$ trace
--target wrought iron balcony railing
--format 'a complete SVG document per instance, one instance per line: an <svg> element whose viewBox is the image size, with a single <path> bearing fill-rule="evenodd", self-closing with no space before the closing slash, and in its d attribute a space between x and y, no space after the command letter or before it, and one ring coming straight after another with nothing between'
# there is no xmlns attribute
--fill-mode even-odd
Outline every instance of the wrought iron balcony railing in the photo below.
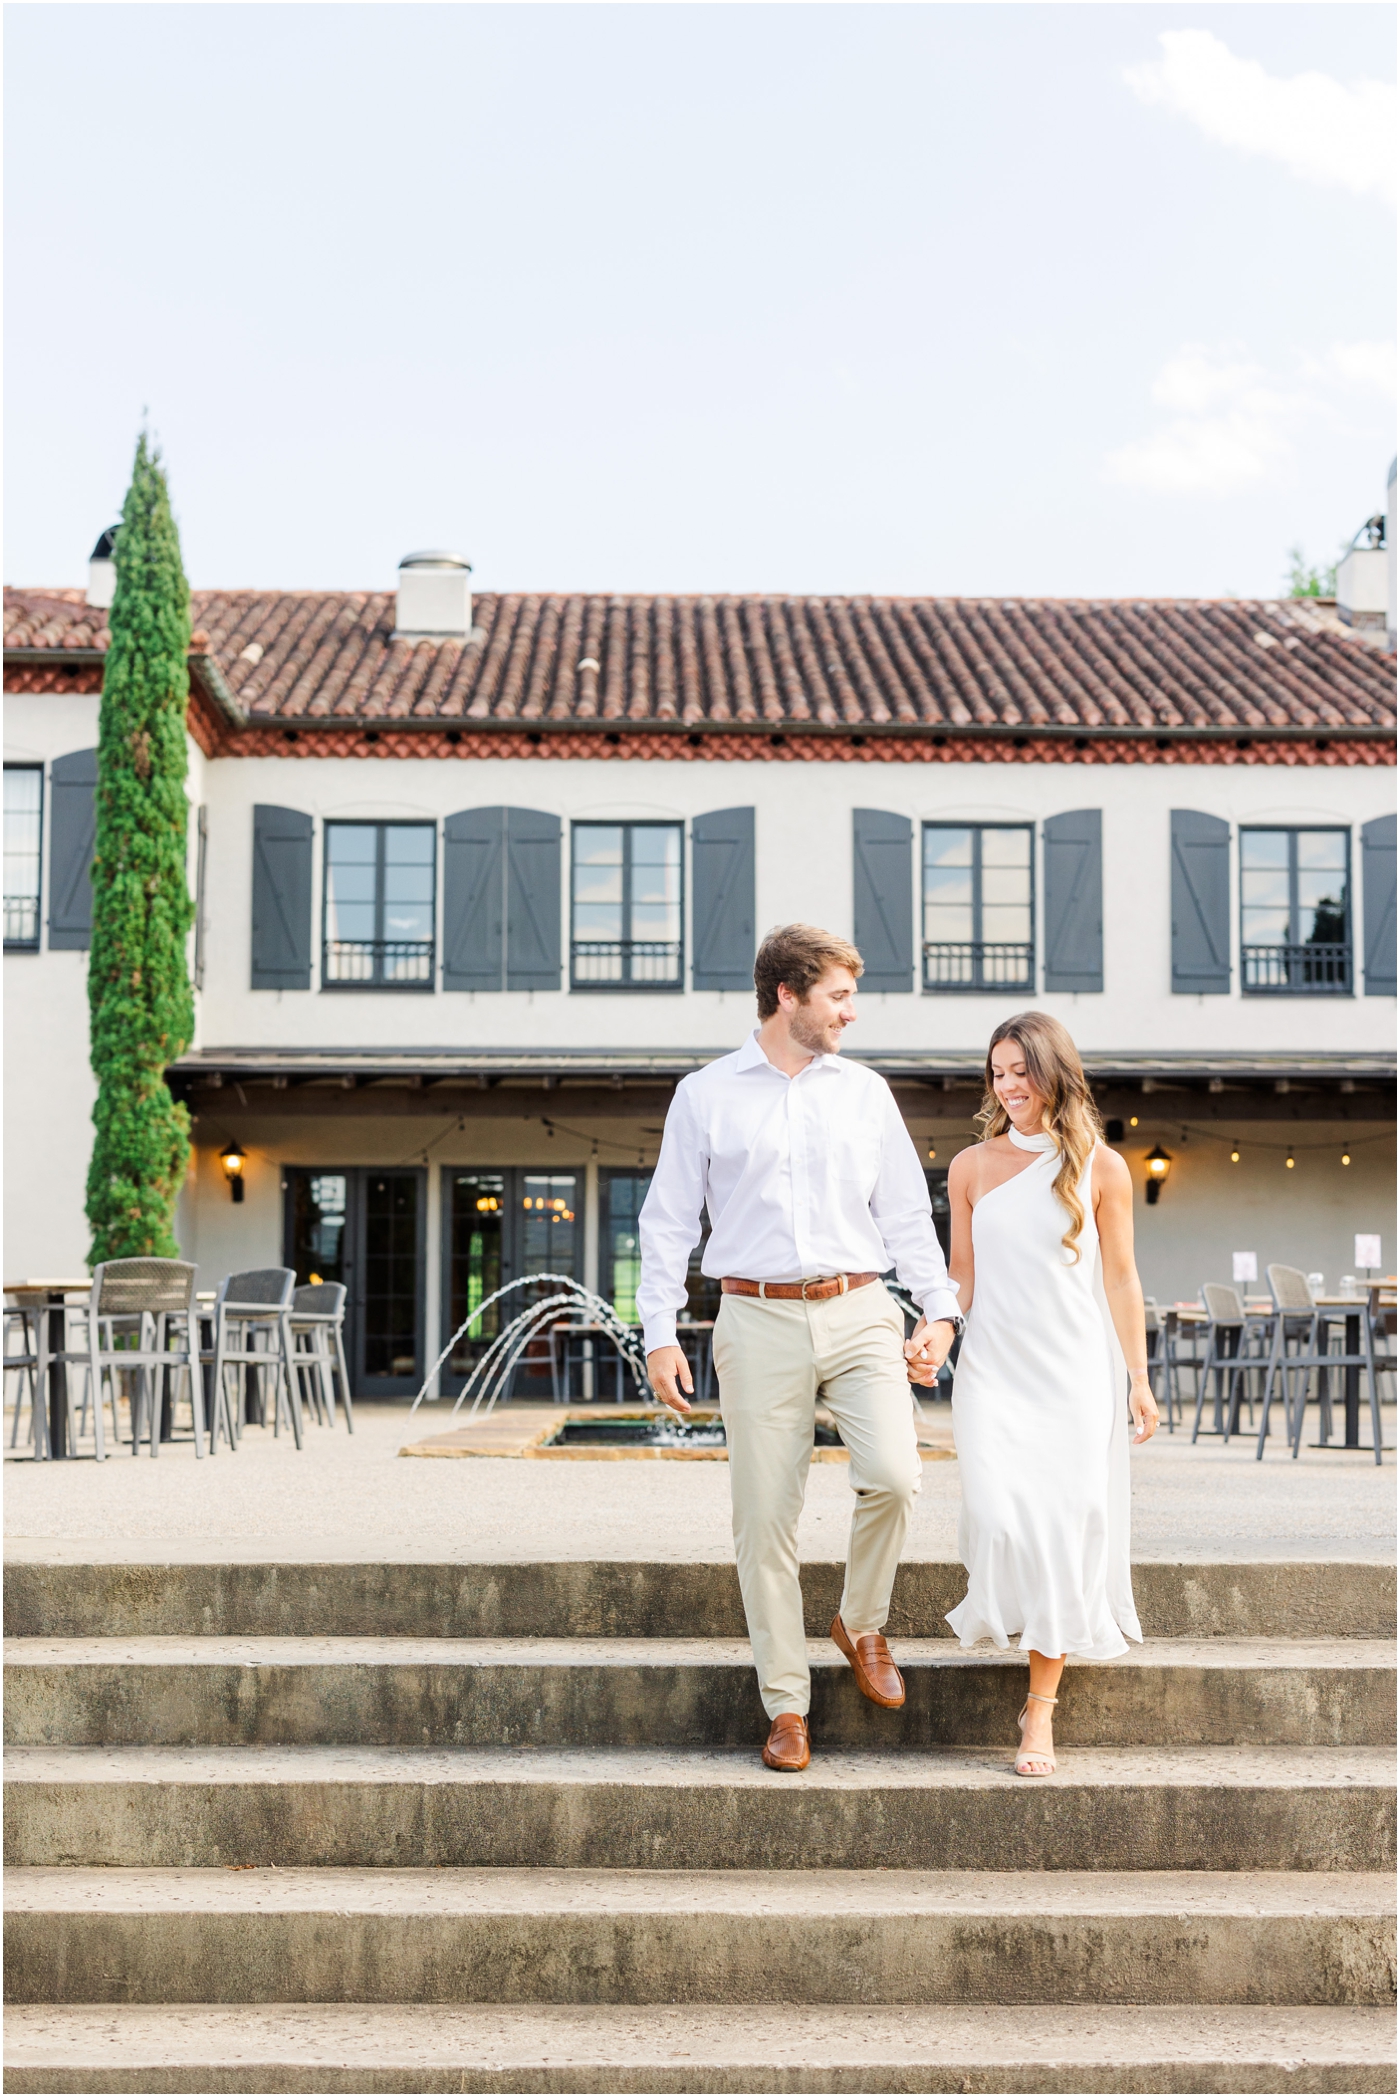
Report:
<svg viewBox="0 0 1400 2097"><path fill-rule="evenodd" d="M329 940L325 943L323 981L329 986L432 988L434 980L434 941L365 941Z"/></svg>
<svg viewBox="0 0 1400 2097"><path fill-rule="evenodd" d="M1352 990L1352 950L1349 943L1284 943L1272 945L1247 945L1242 948L1242 986L1246 993L1260 994L1347 995Z"/></svg>
<svg viewBox="0 0 1400 2097"><path fill-rule="evenodd" d="M1034 982L1034 951L1031 942L953 942L926 942L924 948L924 988L931 990L973 990L1033 989Z"/></svg>
<svg viewBox="0 0 1400 2097"><path fill-rule="evenodd" d="M619 940L615 941L575 941L572 947L572 982L575 987L682 987L682 948L680 942Z"/></svg>

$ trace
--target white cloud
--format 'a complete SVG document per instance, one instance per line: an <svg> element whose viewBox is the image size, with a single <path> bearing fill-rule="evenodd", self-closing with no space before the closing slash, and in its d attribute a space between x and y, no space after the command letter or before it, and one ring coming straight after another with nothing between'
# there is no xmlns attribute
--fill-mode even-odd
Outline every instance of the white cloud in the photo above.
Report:
<svg viewBox="0 0 1400 2097"><path fill-rule="evenodd" d="M1336 429L1349 394L1394 391L1395 345L1369 342L1337 343L1320 358L1300 358L1292 374L1271 373L1239 345L1185 344L1158 372L1150 397L1164 417L1157 428L1106 455L1103 470L1106 480L1156 493L1228 496L1259 482L1277 481L1293 463L1296 439L1308 423L1320 421Z"/></svg>
<svg viewBox="0 0 1400 2097"><path fill-rule="evenodd" d="M1393 399L1396 393L1396 345L1392 342L1359 341L1354 343L1334 343L1329 346L1320 374L1324 379L1339 380L1348 386L1375 391Z"/></svg>
<svg viewBox="0 0 1400 2097"><path fill-rule="evenodd" d="M1224 42L1205 30L1164 31L1158 39L1164 55L1159 61L1126 69L1124 78L1139 100L1188 118L1211 138L1245 153L1282 162L1301 178L1395 202L1396 88L1367 79L1348 86L1324 73L1310 72L1283 79L1269 75L1257 61L1236 57Z"/></svg>

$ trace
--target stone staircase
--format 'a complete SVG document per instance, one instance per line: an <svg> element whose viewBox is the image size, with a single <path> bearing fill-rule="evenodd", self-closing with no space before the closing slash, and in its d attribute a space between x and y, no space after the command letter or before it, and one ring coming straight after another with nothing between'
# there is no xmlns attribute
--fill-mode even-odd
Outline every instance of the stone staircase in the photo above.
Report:
<svg viewBox="0 0 1400 2097"><path fill-rule="evenodd" d="M917 1563L902 1569L891 1630L911 1691L903 1714L869 1707L823 1634L837 1601L840 1568L806 1568L817 1759L800 1778L768 1773L733 1569L719 1564L550 1563L490 1566L390 1564L13 1565L8 1572L8 2091L725 2091L1393 2091L1394 1571L1362 1564L1142 1565L1134 1581L1149 1643L1124 1662L1069 1670L1057 1724L1062 1770L1049 1784L1016 1780L1008 1767L1025 1668L1015 1659L960 1654L939 1628L962 1588L959 1568Z"/></svg>

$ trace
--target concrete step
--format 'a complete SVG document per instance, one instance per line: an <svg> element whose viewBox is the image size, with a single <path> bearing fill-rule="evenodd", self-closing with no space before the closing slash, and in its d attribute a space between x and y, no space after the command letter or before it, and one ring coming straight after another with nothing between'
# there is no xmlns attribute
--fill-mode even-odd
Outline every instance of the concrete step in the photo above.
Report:
<svg viewBox="0 0 1400 2097"><path fill-rule="evenodd" d="M1384 1873L683 1872L17 1869L6 1873L5 1992L10 2003L733 2003L1206 2003L1356 2006L1394 2003L1395 1883Z"/></svg>
<svg viewBox="0 0 1400 2097"><path fill-rule="evenodd" d="M1395 1854L1394 1756L1381 1748L1170 1748L1070 1751L1050 1781L1016 1779L1006 1751L821 1752L800 1776L766 1771L753 1749L408 1749L351 1747L15 1748L7 1754L6 1862L25 1865L216 1866L508 1866L525 1868L1119 1870L1387 1870Z"/></svg>
<svg viewBox="0 0 1400 2097"><path fill-rule="evenodd" d="M1395 2089L1394 2019L1385 2009L1171 2007L1161 2008L822 2008L787 2004L777 2007L477 2007L403 2006L15 2008L7 2014L7 2092L865 2092L1375 2092Z"/></svg>
<svg viewBox="0 0 1400 2097"><path fill-rule="evenodd" d="M682 1628L692 1637L742 1638L745 1628L735 1569L726 1562L335 1563L188 1563L173 1556L168 1562L85 1564L21 1560L6 1567L5 1630L10 1636L443 1637L672 1637ZM1134 1566L1134 1588L1142 1625L1148 1638L1383 1638L1395 1635L1395 1567L1369 1562L1296 1561L1199 1564L1150 1561ZM949 1638L945 1615L965 1594L965 1573L957 1563L911 1561L899 1569L889 1630L892 1637ZM842 1566L816 1561L802 1568L808 1632L824 1637L840 1600Z"/></svg>
<svg viewBox="0 0 1400 2097"><path fill-rule="evenodd" d="M4 1738L13 1744L122 1745L262 1745L342 1742L390 1746L747 1746L763 1738L764 1720L746 1640L516 1640L111 1638L9 1640ZM1149 1642L1112 1663L1068 1668L1055 1721L1062 1747L1150 1745L1379 1746L1395 1742L1395 1649L1380 1641L1251 1642L1216 1640ZM825 1746L919 1748L942 1744L1011 1745L1026 1678L1023 1654L961 1653L951 1641L895 1640L909 1695L902 1713L883 1712L863 1698L844 1659L827 1639L813 1642L813 1736Z"/></svg>

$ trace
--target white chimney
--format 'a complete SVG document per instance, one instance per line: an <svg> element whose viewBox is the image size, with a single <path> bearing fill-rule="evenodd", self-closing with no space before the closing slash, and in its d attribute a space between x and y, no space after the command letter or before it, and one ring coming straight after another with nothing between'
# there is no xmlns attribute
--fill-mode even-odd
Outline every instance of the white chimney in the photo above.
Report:
<svg viewBox="0 0 1400 2097"><path fill-rule="evenodd" d="M1386 623L1388 593L1388 568L1386 516L1377 512L1362 526L1337 568L1337 610L1341 621L1356 627L1383 628Z"/></svg>
<svg viewBox="0 0 1400 2097"><path fill-rule="evenodd" d="M113 554L118 526L106 528L100 536L90 557L86 599L88 606L101 609L110 609L115 593L116 572Z"/></svg>
<svg viewBox="0 0 1400 2097"><path fill-rule="evenodd" d="M395 638L466 639L472 627L471 565L455 552L425 551L409 554L399 563L396 605Z"/></svg>

